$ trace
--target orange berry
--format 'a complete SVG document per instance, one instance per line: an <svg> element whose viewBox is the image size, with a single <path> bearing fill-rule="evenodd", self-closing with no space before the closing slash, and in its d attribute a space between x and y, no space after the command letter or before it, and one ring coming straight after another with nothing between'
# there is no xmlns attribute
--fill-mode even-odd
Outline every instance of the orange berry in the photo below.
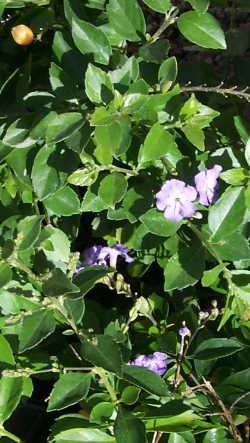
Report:
<svg viewBox="0 0 250 443"><path fill-rule="evenodd" d="M17 44L23 46L27 46L31 44L34 38L34 35L32 31L28 26L24 25L21 24L21 25L16 26L11 29L11 33L14 40Z"/></svg>

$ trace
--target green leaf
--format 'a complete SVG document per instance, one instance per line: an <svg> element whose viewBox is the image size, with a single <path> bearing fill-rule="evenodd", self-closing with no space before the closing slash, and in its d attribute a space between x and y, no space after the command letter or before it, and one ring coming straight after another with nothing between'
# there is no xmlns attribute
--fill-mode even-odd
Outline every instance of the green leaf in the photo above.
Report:
<svg viewBox="0 0 250 443"><path fill-rule="evenodd" d="M23 117L13 122L8 128L2 140L5 145L21 149L26 148L33 146L37 141L30 136L29 137L30 130L33 123L33 116L26 116L28 117Z"/></svg>
<svg viewBox="0 0 250 443"><path fill-rule="evenodd" d="M189 286L193 286L201 277L204 270L204 252L202 246L198 240L199 239L194 239L188 244L179 244L178 252L171 257L168 261L166 266L164 270L165 282L164 290L169 291L176 289L183 289ZM192 260L189 259L192 257Z"/></svg>
<svg viewBox="0 0 250 443"><path fill-rule="evenodd" d="M49 261L51 261L55 264L61 261L67 263L68 263L70 255L70 242L68 236L61 230L52 226L53 225L49 225L44 227L39 238L37 245L38 249L42 249Z"/></svg>
<svg viewBox="0 0 250 443"><path fill-rule="evenodd" d="M109 63L109 59L112 53L110 44L108 39L103 31L92 24L85 21L81 20L76 17L73 17L72 22L72 36L75 44L82 54L93 54L95 62L106 65Z"/></svg>
<svg viewBox="0 0 250 443"><path fill-rule="evenodd" d="M0 365L2 368L3 364L5 365L11 365L11 366L15 365L15 361L13 353L10 345L6 338L2 335L0 335Z"/></svg>
<svg viewBox="0 0 250 443"><path fill-rule="evenodd" d="M0 288L4 287L12 278L12 271L9 265L5 262L1 262L0 265Z"/></svg>
<svg viewBox="0 0 250 443"><path fill-rule="evenodd" d="M206 12L209 6L210 0L187 0L198 13L202 13Z"/></svg>
<svg viewBox="0 0 250 443"><path fill-rule="evenodd" d="M171 5L171 4L170 0L143 0L145 4L153 10L160 13L166 13L169 9Z"/></svg>
<svg viewBox="0 0 250 443"><path fill-rule="evenodd" d="M19 222L18 227L19 232L21 236L21 241L18 246L19 251L32 247L38 238L41 230L41 222L42 218L41 216L33 215L35 216L30 216L26 217Z"/></svg>
<svg viewBox="0 0 250 443"><path fill-rule="evenodd" d="M21 399L23 386L23 381L22 377L14 377L2 376L0 382L0 424L2 425L11 415L18 405Z"/></svg>
<svg viewBox="0 0 250 443"><path fill-rule="evenodd" d="M99 184L100 183L96 182L89 188L84 196L82 203L81 210L84 212L99 212L105 210L103 209L108 209L108 205L102 200L98 194L98 190Z"/></svg>
<svg viewBox="0 0 250 443"><path fill-rule="evenodd" d="M115 443L115 438L98 429L92 428L72 428L74 429L69 429L58 433L54 438L54 443L81 443L85 442L92 443Z"/></svg>
<svg viewBox="0 0 250 443"><path fill-rule="evenodd" d="M198 149L201 151L204 151L205 149L205 136L203 130L196 126L189 125L181 129L183 132L191 144L192 144Z"/></svg>
<svg viewBox="0 0 250 443"><path fill-rule="evenodd" d="M214 268L204 272L201 280L202 286L207 287L211 286L217 279L220 274L225 268L225 264L222 263L214 267Z"/></svg>
<svg viewBox="0 0 250 443"><path fill-rule="evenodd" d="M250 167L250 138L249 138L246 145L245 150L245 157L248 164Z"/></svg>
<svg viewBox="0 0 250 443"><path fill-rule="evenodd" d="M168 396L169 392L168 388L166 384L162 378L157 374L150 370L146 368L132 365L123 365L123 377L124 379L151 394L156 395L160 397Z"/></svg>
<svg viewBox="0 0 250 443"><path fill-rule="evenodd" d="M180 223L176 223L166 220L163 213L159 211L156 209L150 209L140 217L140 221L148 228L149 232L150 232L156 235L169 237L175 234L180 226Z"/></svg>
<svg viewBox="0 0 250 443"><path fill-rule="evenodd" d="M161 65L159 69L158 76L158 80L161 86L162 91L165 92L170 88L173 82L175 82L177 76L178 70L177 61L175 57L171 57L167 59L161 64Z"/></svg>
<svg viewBox="0 0 250 443"><path fill-rule="evenodd" d="M48 406L48 411L60 410L80 402L82 400L87 397L89 390L91 381L92 373L75 372L70 373L61 374L58 381L56 382L50 395Z"/></svg>
<svg viewBox="0 0 250 443"><path fill-rule="evenodd" d="M21 324L19 335L19 352L21 353L36 346L46 338L52 333L54 332L56 324L52 314L49 310L41 309L33 312L29 315L25 316Z"/></svg>
<svg viewBox="0 0 250 443"><path fill-rule="evenodd" d="M103 424L103 422L110 418L114 412L114 406L112 403L106 402L100 402L95 405L91 411L90 415L90 419L89 419L91 423L97 423L101 425Z"/></svg>
<svg viewBox="0 0 250 443"><path fill-rule="evenodd" d="M238 167L240 168L236 168L230 169L221 173L220 176L221 179L228 184L236 186L240 186L245 184L247 182L248 178L248 172L246 169L242 168Z"/></svg>
<svg viewBox="0 0 250 443"><path fill-rule="evenodd" d="M145 425L148 432L154 432L154 431L170 433L173 432L181 432L192 429L196 424L198 425L199 420L196 420L199 418L193 411L189 410L175 416L158 416L146 419Z"/></svg>
<svg viewBox="0 0 250 443"><path fill-rule="evenodd" d="M116 32L122 37L127 40L132 41L140 41L145 33L146 29L146 26L142 10L141 9L136 0L110 0L107 10L110 23Z"/></svg>
<svg viewBox="0 0 250 443"><path fill-rule="evenodd" d="M209 430L202 441L202 443L232 443L236 440L230 440L226 438L227 433L226 433L224 429L216 428Z"/></svg>
<svg viewBox="0 0 250 443"><path fill-rule="evenodd" d="M220 198L211 208L209 212L208 221L209 227L212 233L212 240L221 239L231 234L240 227L243 221L245 212L245 208L244 187L236 187L234 188L229 188L224 192Z"/></svg>
<svg viewBox="0 0 250 443"><path fill-rule="evenodd" d="M144 44L139 50L139 55L145 61L150 63L154 63L158 64L165 60L168 54L170 46L169 41L166 39L160 39L162 40L158 40Z"/></svg>
<svg viewBox="0 0 250 443"><path fill-rule="evenodd" d="M248 259L250 256L250 250L248 242L241 232L236 231L231 234L223 237L220 241L216 241L211 243L213 249L219 257L223 260L229 260L231 261Z"/></svg>
<svg viewBox="0 0 250 443"><path fill-rule="evenodd" d="M43 287L43 291L46 296L53 297L61 296L62 295L78 293L80 292L79 288L69 280L61 269L54 269L52 275L48 280L44 282Z"/></svg>
<svg viewBox="0 0 250 443"><path fill-rule="evenodd" d="M127 180L123 174L114 172L106 176L101 180L99 188L99 195L102 200L109 207L114 208L115 204L122 200L126 192L127 188Z"/></svg>
<svg viewBox="0 0 250 443"><path fill-rule="evenodd" d="M105 276L109 273L112 272L112 268L105 267L98 265L92 265L94 266L89 266L84 269L80 272L79 272L74 280L75 285L77 285L80 289L82 295L84 295L94 287L96 283L97 283Z"/></svg>
<svg viewBox="0 0 250 443"><path fill-rule="evenodd" d="M85 359L91 363L95 366L104 368L106 370L116 374L121 377L122 373L122 358L119 346L115 342L110 336L106 335L97 335L88 339L84 337L81 338L81 343L82 343L80 352L84 359Z"/></svg>
<svg viewBox="0 0 250 443"><path fill-rule="evenodd" d="M166 159L170 163L172 167L175 167L177 163L182 157L182 155L179 150L172 135L162 127L159 123L155 123L152 127L147 135L144 143L141 147L139 153L139 163L141 164L152 161L159 160L162 158Z"/></svg>
<svg viewBox="0 0 250 443"><path fill-rule="evenodd" d="M98 176L98 170L94 168L91 169L86 167L86 168L79 169L73 172L68 178L68 183L72 184L76 186L89 186L95 182Z"/></svg>
<svg viewBox="0 0 250 443"><path fill-rule="evenodd" d="M68 297L64 299L64 306L67 312L68 317L72 319L76 325L77 324L80 323L84 314L85 310L85 303L83 298L76 298L76 299Z"/></svg>
<svg viewBox="0 0 250 443"><path fill-rule="evenodd" d="M222 338L212 338L204 341L197 347L192 357L199 360L208 360L222 358L233 354L242 350L244 346L236 339Z"/></svg>
<svg viewBox="0 0 250 443"><path fill-rule="evenodd" d="M52 194L57 190L60 185L60 180L58 171L54 167L49 164L49 156L53 153L54 149L54 145L46 145L38 151L34 161L31 175L33 187L36 194L39 199L42 200Z"/></svg>
<svg viewBox="0 0 250 443"><path fill-rule="evenodd" d="M209 13L200 14L195 11L188 11L183 14L178 18L177 23L179 29L182 34L190 41L200 46L205 48L218 49L226 49L226 43L224 33L220 26L219 22Z"/></svg>
<svg viewBox="0 0 250 443"><path fill-rule="evenodd" d="M70 216L74 214L80 214L80 202L76 193L70 188L70 187L66 186L59 190L51 196L43 200L44 204L53 214L61 216Z"/></svg>
<svg viewBox="0 0 250 443"><path fill-rule="evenodd" d="M147 441L146 436L145 427L143 423L140 419L136 417L129 411L125 409L120 407L118 411L117 417L114 426L114 432L116 439L116 443L136 443L134 442L146 443Z"/></svg>
<svg viewBox="0 0 250 443"><path fill-rule="evenodd" d="M112 154L118 157L123 154L127 151L131 143L131 127L130 120L125 116L121 116L117 117L113 117L111 122L105 125L95 127L95 139L98 147L105 151L109 152L111 156L111 163L112 161Z"/></svg>
<svg viewBox="0 0 250 443"><path fill-rule="evenodd" d="M67 112L69 113L55 114L54 118L50 119L47 130L46 134L46 138L48 143L57 143L62 141L68 138L83 126L85 122L85 120L81 113L75 112Z"/></svg>
<svg viewBox="0 0 250 443"><path fill-rule="evenodd" d="M99 103L103 102L106 103L110 101L113 97L113 88L112 83L108 75L101 69L97 67L90 63L89 62L85 77L85 92L89 100L95 103Z"/></svg>
<svg viewBox="0 0 250 443"><path fill-rule="evenodd" d="M121 399L121 400L124 404L131 405L136 403L139 397L141 390L140 388L133 386L126 386L122 392Z"/></svg>

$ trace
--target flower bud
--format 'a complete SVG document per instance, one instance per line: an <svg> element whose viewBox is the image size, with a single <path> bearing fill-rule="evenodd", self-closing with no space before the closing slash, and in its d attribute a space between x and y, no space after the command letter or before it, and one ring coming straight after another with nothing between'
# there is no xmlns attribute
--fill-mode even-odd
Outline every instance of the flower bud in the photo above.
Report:
<svg viewBox="0 0 250 443"><path fill-rule="evenodd" d="M24 25L21 24L11 29L11 33L14 40L17 44L22 46L26 46L30 45L33 41L34 37L34 35L32 31L28 26Z"/></svg>

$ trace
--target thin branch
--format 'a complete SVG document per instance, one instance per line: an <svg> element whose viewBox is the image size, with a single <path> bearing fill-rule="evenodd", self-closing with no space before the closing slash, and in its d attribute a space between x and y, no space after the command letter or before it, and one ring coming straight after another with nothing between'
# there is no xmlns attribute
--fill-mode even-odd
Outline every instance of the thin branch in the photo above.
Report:
<svg viewBox="0 0 250 443"><path fill-rule="evenodd" d="M234 401L231 405L229 411L232 412L232 411L237 404L246 397L250 395L250 391L246 392L245 394L243 394Z"/></svg>
<svg viewBox="0 0 250 443"><path fill-rule="evenodd" d="M219 86L214 86L210 87L205 85L193 86L188 83L188 85L183 87L181 87L181 92L189 92L187 93L196 92L213 93L220 94L226 97L230 95L236 96L241 99L245 99L246 101L250 102L250 92L246 92L250 89L246 87L242 89L238 88L238 86L233 86L228 88L224 88L223 86L223 82L218 85Z"/></svg>

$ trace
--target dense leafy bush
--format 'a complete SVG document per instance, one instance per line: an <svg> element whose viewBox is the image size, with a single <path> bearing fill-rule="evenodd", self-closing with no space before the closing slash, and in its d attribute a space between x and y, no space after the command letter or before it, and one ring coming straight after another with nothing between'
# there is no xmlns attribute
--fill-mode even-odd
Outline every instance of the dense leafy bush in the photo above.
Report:
<svg viewBox="0 0 250 443"><path fill-rule="evenodd" d="M46 441L53 443L195 443L249 441L250 395L249 347L250 343L250 285L249 222L250 190L249 93L249 11L249 0L142 0L1 0L0 130L1 218L0 304L1 312L0 359L0 435L3 442L39 441L38 433L29 438L26 429L14 432L19 410L39 397L41 408L47 408Z"/></svg>

